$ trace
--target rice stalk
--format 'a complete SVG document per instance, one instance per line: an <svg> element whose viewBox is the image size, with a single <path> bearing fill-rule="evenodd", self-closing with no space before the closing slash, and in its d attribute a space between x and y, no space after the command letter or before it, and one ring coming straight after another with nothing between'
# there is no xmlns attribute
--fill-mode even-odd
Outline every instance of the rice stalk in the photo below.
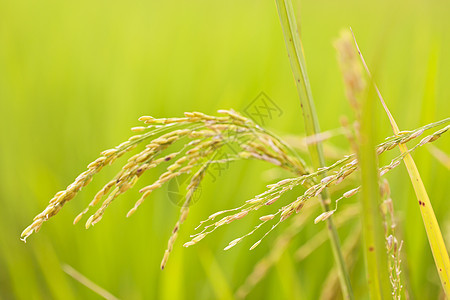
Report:
<svg viewBox="0 0 450 300"><path fill-rule="evenodd" d="M350 271L355 267L358 257L358 250L361 237L361 228L358 226L354 228L345 240L342 247L343 252L345 261ZM322 286L323 286L319 299L324 300L331 300L336 299L336 296L339 292L339 280L336 268L334 268L330 270L330 271L326 277Z"/></svg>
<svg viewBox="0 0 450 300"><path fill-rule="evenodd" d="M320 131L318 119L315 108L306 68L302 45L298 32L294 9L290 0L275 0L276 3L287 50L296 84L297 90L301 105L304 118L305 133L309 136L317 135ZM338 267L342 291L345 299L354 299L350 280L343 257L340 244L339 236L331 218L330 217L327 221L334 258ZM309 153L312 162L315 169L325 166L325 160L323 155L322 144L319 142L308 145ZM328 210L329 195L326 188L321 191L320 198L324 211Z"/></svg>

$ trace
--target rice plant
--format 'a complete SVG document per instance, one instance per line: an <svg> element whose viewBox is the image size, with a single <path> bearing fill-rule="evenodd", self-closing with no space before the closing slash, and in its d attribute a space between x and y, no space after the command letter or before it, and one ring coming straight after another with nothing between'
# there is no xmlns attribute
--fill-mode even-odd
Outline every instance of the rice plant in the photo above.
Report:
<svg viewBox="0 0 450 300"><path fill-rule="evenodd" d="M237 291L236 296L245 297L276 261L292 239L306 224L309 216L314 218L314 223L327 222L326 230L298 253L297 259L301 260L328 238L331 243L336 266L327 277L323 297L328 299L338 288L345 299L355 299L348 269L353 265L351 254L357 249L361 229L356 228L352 238L341 244L337 228L350 218L361 216L366 262L368 293L373 299L400 298L404 295L401 262L401 249L406 246L396 236L396 228L401 225L396 219L388 184L380 178L398 166L404 161L412 179L444 292L449 295L448 279L449 261L443 238L420 176L411 157L412 152L439 139L450 129L450 117L406 132L399 130L369 72L364 60L359 61L360 50L351 43L350 34L346 33L335 43L348 97L355 114L355 126L346 128L353 152L327 165L320 138L319 119L315 112L312 94L309 84L301 41L297 33L297 25L291 1L276 1L287 50L303 111L305 131L311 141L308 148L309 163L288 142L233 109L219 110L217 116L199 112L186 112L183 116L164 118L143 115L139 120L144 124L131 129L135 134L121 144L104 151L64 190L57 192L46 207L20 235L23 241L39 230L43 224L58 213L64 205L74 198L102 169L112 164L118 164L122 156L131 155L122 165L121 170L102 187L85 209L74 218L74 225L86 217L85 228L90 228L107 216L106 209L117 199L136 185L144 173L160 172L158 179L139 190L141 196L125 215L130 218L154 191L183 176L189 176L189 181L180 208L179 217L174 226L161 262L161 269L165 268L176 243L179 230L188 216L197 191L210 167L240 160L258 160L289 172L291 176L267 185L267 189L250 199L243 199L240 206L232 208L226 207L201 221L189 240L183 242L184 247L193 246L224 226L242 219L251 214L258 215L259 221L249 232L234 239L224 246L224 251L236 247L245 239L258 236L249 250L253 250L285 220L294 219L286 231L280 234L273 251L257 265L241 288ZM394 133L381 143L375 139L372 111L375 104L370 95L377 93L389 116ZM394 157L388 165L378 165L378 158L384 154L399 148L400 154ZM287 204L281 205L279 199L300 187L302 192ZM360 206L341 207L341 203L360 193ZM312 216L312 211L304 208L313 207L318 201L323 211ZM271 208L271 213L258 214L261 208ZM330 192L343 187L343 192ZM221 155L222 151L228 153L224 159ZM407 149L406 142L412 145Z"/></svg>

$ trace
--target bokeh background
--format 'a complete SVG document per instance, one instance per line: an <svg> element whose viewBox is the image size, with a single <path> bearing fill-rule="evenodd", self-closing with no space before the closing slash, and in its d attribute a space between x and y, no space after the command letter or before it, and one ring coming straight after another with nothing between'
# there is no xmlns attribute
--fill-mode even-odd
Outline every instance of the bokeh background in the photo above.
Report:
<svg viewBox="0 0 450 300"><path fill-rule="evenodd" d="M20 233L58 190L64 189L101 151L119 144L130 136L129 127L138 126L137 118L142 115L179 116L185 111L197 110L212 114L219 108L234 108L241 111L261 92L265 92L282 110L283 114L268 121L266 126L281 135L304 135L302 117L274 1L247 0L211 1L85 1L22 1L0 0L0 299L96 299L100 297L63 272L60 265L68 264L121 299L231 299L258 261L272 249L274 241L286 226L281 226L254 251L247 250L259 237L253 237L227 252L222 251L229 241L245 233L257 224L257 217L249 217L221 229L194 247L182 248L198 222L215 211L233 207L263 190L265 185L286 174L279 174L263 163L234 163L216 180L203 185L201 198L193 207L165 270L159 270L159 264L178 211L168 198L166 188L154 193L132 218L124 217L138 196L137 189L120 197L108 210L101 223L87 231L82 224L73 227L72 221L119 166L106 170L26 243L19 241ZM412 129L450 115L450 25L448 1L405 0L395 1L306 0L294 2L301 24L301 32L311 84L323 130L339 128L341 116L354 119L345 97L333 43L342 28L352 27L383 94L402 129ZM333 266L330 247L327 241L300 263L293 254L304 243L324 229L324 224L313 225L313 216L268 274L249 294L249 299L319 299L327 275ZM403 166L388 174L403 241L403 271L410 279L405 284L411 299L436 299L440 293L439 283L408 175ZM429 148L422 148L414 154L446 238L450 242L450 222L448 199L449 171L430 154ZM363 259L359 255L351 274L358 299L365 299ZM350 151L345 136L336 136L326 143L344 153ZM386 116L379 109L379 136L390 136L391 132ZM355 221L340 229L341 237L346 238L359 223ZM434 145L449 153L450 139L445 136ZM143 181L150 182L158 174L149 174Z"/></svg>

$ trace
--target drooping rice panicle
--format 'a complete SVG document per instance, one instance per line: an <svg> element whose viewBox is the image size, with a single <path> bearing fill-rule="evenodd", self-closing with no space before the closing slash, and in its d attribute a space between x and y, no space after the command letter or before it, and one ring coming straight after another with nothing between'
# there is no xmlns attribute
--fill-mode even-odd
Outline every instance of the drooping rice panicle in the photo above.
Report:
<svg viewBox="0 0 450 300"><path fill-rule="evenodd" d="M95 206L103 197L107 197L100 208L86 222L87 227L100 221L106 208L110 205L112 201L135 185L142 174L173 157L163 156L163 151L184 138L188 138L192 142L185 142L185 152L177 152L181 157L176 163L169 166L168 171L160 176L157 182L141 190L142 196L128 215L132 214L136 209L152 191L173 178L182 174L189 173L200 167L207 160L207 156L217 152L222 146L232 144L237 147L237 151L232 158L219 160L218 162L250 158L263 160L287 169L296 174L304 174L306 169L305 165L291 149L273 134L262 128L249 119L231 110L222 110L218 112L224 116L216 117L197 112L186 113L184 118L156 118L145 116L138 119L149 126L132 127L132 131L141 133L130 138L125 142L112 149L103 151L100 158L88 165L88 170L79 175L74 182L63 191L57 193L44 211L36 216L33 223L23 231L22 236L23 240L41 227L43 223L56 214L66 202L70 201L79 191L91 181L93 176L99 172L103 167L114 162L117 158L134 149L139 144L146 142L146 148L129 159L120 172L99 191L86 209L75 218L74 223L79 222L89 208ZM269 145L266 149L260 145Z"/></svg>
<svg viewBox="0 0 450 300"><path fill-rule="evenodd" d="M218 212L212 215L207 219L200 222L200 224L196 229L203 226L203 230L196 234L192 235L193 239L189 242L185 243L186 247L196 244L199 241L198 236L202 236L202 239L222 226L230 223L235 220L240 219L247 215L249 212L257 210L265 205L269 205L273 203L286 192L293 189L295 186L302 185L308 188L304 193L291 203L279 209L277 212L270 214L270 218L263 218L259 224L252 230L243 236L230 242L226 249L233 247L244 238L252 234L265 223L273 219L275 216L280 215L280 220L269 231L264 234L263 238L281 222L293 214L299 212L307 200L317 196L324 188L339 184L347 177L351 175L358 167L356 159L351 160L355 155L349 155L343 159L327 167L321 169L314 173L307 174L299 177L281 180L277 183L267 186L269 189L249 200L243 205L237 208ZM411 140L419 136L423 129L419 129L406 133L401 139L393 139L378 146L377 149L382 149L379 154L394 148L390 145L397 145L406 139ZM344 193L341 197L335 200L335 209L324 212L315 219L315 223L326 220L337 211L337 206L340 200L350 197L360 191L360 186ZM436 140L450 128L449 125L425 137L416 145L407 151L410 153L419 147ZM405 154L401 154L392 160L388 165L384 166L379 169L380 176L382 176L399 165ZM319 183L313 184L313 179L320 173L329 172L341 165L341 168L333 174L323 178ZM204 226L204 224L214 220L214 218L225 213L239 211L239 212L223 217L218 221ZM254 246L260 245L260 239ZM440 121L436 124L442 124Z"/></svg>

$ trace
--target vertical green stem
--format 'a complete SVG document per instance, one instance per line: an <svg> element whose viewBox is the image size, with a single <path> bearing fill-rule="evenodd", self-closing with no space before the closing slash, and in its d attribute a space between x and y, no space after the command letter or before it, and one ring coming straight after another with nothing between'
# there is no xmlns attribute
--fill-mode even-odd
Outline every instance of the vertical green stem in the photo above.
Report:
<svg viewBox="0 0 450 300"><path fill-rule="evenodd" d="M378 300L391 298L391 290L389 284L387 259L385 249L382 222L379 208L380 200L380 194L378 168L378 164L375 150L376 122L373 112L375 108L375 100L367 95L361 102L361 111L357 113L359 126L357 131L358 141L358 162L359 162L362 186L361 199L362 209L361 213L364 241L364 254L366 262L367 277L370 299L376 299Z"/></svg>
<svg viewBox="0 0 450 300"><path fill-rule="evenodd" d="M301 41L298 34L294 11L292 4L290 0L275 0L277 7L289 57L299 96L304 118L305 129L308 136L312 136L317 135L320 131L318 119L316 114L310 86L307 74ZM354 299L349 276L345 264L342 253L338 234L331 217L327 219L327 226L334 257L338 268L341 287L344 299ZM314 168L325 167L325 162L321 143L319 142L309 144L308 148ZM321 194L321 203L324 211L329 211L329 194L325 188Z"/></svg>

